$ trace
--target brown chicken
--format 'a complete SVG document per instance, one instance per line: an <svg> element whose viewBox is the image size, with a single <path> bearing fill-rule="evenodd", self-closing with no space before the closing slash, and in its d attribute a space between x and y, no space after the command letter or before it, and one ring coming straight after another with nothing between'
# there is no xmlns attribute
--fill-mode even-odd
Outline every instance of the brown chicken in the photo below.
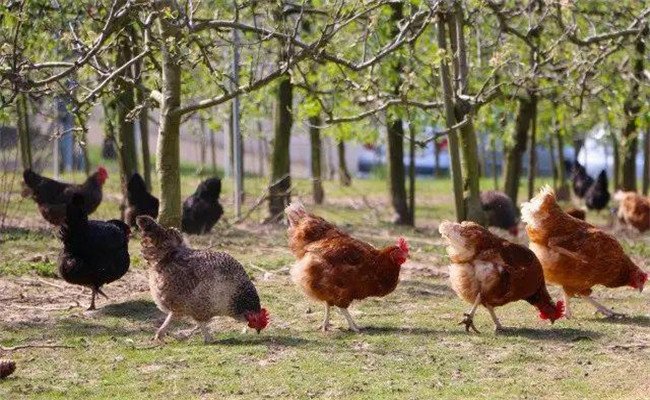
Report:
<svg viewBox="0 0 650 400"><path fill-rule="evenodd" d="M641 232L644 232L650 228L650 199L634 192L617 192L615 195L615 200L619 201L618 217L620 222L633 227Z"/></svg>
<svg viewBox="0 0 650 400"><path fill-rule="evenodd" d="M567 214L573 217L581 220L586 221L586 214L585 210L579 208L573 207L565 211Z"/></svg>
<svg viewBox="0 0 650 400"><path fill-rule="evenodd" d="M350 329L356 332L360 329L348 312L348 308L354 300L361 300L368 297L382 297L388 295L395 289L398 282L401 266L407 259L409 251L405 238L398 239L397 245L376 249L371 245L354 238L322 218L309 213L302 204L292 203L285 209L290 225L288 231L290 248L298 261L291 269L292 280L309 297L325 304L325 317L320 329L328 330L330 326L329 319L330 307L337 306L347 321Z"/></svg>
<svg viewBox="0 0 650 400"><path fill-rule="evenodd" d="M456 223L444 222L439 226L439 231L448 244L447 252L451 260L449 271L451 287L459 297L473 305L461 323L465 325L467 332L470 328L479 333L473 323L473 318L479 304L487 308L494 322L496 331L500 331L502 326L493 309L514 301L525 300L540 310L539 318L553 322L563 316L563 301L553 302L547 290L541 265L533 253L528 249L520 245L512 243L493 234L478 224L471 222Z"/></svg>
<svg viewBox="0 0 650 400"><path fill-rule="evenodd" d="M591 297L592 286L601 285L611 288L630 286L641 291L647 279L648 275L632 262L614 237L585 222L569 216L557 204L553 190L547 186L540 191L532 200L522 206L522 219L527 225L527 232L530 239L530 248L536 254L542 265L546 281L562 286L566 308L566 317L572 317L568 302L571 297L578 296L583 297L601 313L609 317L617 315L614 311L604 306Z"/></svg>

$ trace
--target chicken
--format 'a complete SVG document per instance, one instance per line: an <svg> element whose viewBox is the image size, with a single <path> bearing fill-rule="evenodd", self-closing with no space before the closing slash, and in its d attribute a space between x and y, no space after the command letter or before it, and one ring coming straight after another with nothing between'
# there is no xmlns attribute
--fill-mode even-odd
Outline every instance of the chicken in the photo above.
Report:
<svg viewBox="0 0 650 400"><path fill-rule="evenodd" d="M125 212L124 221L130 226L135 226L135 218L140 215L146 215L150 216L154 219L158 217L159 207L159 200L149 192L143 179L138 173L134 173L129 180L127 184L127 206Z"/></svg>
<svg viewBox="0 0 650 400"><path fill-rule="evenodd" d="M553 322L563 316L563 301L554 303L547 290L541 265L533 253L527 248L500 238L474 222L454 223L445 221L439 226L439 231L448 244L447 251L452 263L449 268L451 286L458 296L473 305L461 323L465 325L467 332L470 328L479 333L473 323L473 318L479 304L487 308L494 322L496 331L504 329L495 313L493 308L524 299L538 309L540 318Z"/></svg>
<svg viewBox="0 0 650 400"><path fill-rule="evenodd" d="M399 238L396 245L378 249L352 237L324 219L309 213L302 204L293 202L285 210L289 223L288 233L290 248L297 260L290 273L293 281L307 296L314 300L325 303L325 317L320 329L326 331L330 328L329 317L330 307L336 306L346 319L350 329L356 332L360 330L347 309L354 300L361 300L368 297L383 297L393 292L397 285L402 264L407 260L409 251L406 239Z"/></svg>
<svg viewBox="0 0 650 400"><path fill-rule="evenodd" d="M650 199L634 192L622 192L620 191L615 194L615 200L619 201L618 215L619 221L633 227L639 231L644 232L650 229Z"/></svg>
<svg viewBox="0 0 650 400"><path fill-rule="evenodd" d="M630 286L641 291L647 279L648 275L632 262L616 239L610 235L581 220L568 216L557 204L553 190L547 186L540 191L532 200L522 206L522 219L527 225L527 232L530 239L530 248L536 254L542 265L546 281L561 286L563 290L567 317L571 317L569 298L576 296L583 297L601 313L609 317L618 315L598 302L591 295L593 286L600 285L610 288Z"/></svg>
<svg viewBox="0 0 650 400"><path fill-rule="evenodd" d="M223 214L223 209L219 202L219 198L221 189L221 183L220 179L215 177L201 182L194 194L188 197L183 203L182 218L182 231L191 234L204 234L209 232Z"/></svg>
<svg viewBox="0 0 650 400"><path fill-rule="evenodd" d="M88 214L92 214L97 208L101 202L102 198L102 187L109 175L104 167L99 167L97 171L93 174L81 185L63 183L42 176L29 169L25 170L23 174L24 182L26 186L23 195L32 197L37 204L41 215L49 222L54 225L60 225L65 221L66 211L66 205L69 204L74 194L81 194L84 200L85 208Z"/></svg>
<svg viewBox="0 0 650 400"><path fill-rule="evenodd" d="M510 234L516 237L519 231L518 226L518 210L510 198L504 193L496 191L485 191L480 193L480 198L483 210L484 210L488 219L488 225L508 230Z"/></svg>
<svg viewBox="0 0 650 400"><path fill-rule="evenodd" d="M66 208L66 220L59 230L59 237L65 246L59 257L59 274L66 282L89 287L92 291L92 297L89 310L95 310L95 298L98 293L106 297L100 287L119 279L128 271L130 263L128 248L129 227L120 220L101 221L89 220L85 208L83 195L76 193Z"/></svg>
<svg viewBox="0 0 650 400"><path fill-rule="evenodd" d="M572 179L572 184L575 195L579 198L584 198L588 189L591 187L594 182L593 178L587 174L586 169L577 161L575 161L573 166Z"/></svg>
<svg viewBox="0 0 650 400"><path fill-rule="evenodd" d="M585 202L588 209L592 210L596 210L599 212L606 207L610 199L610 194L608 190L608 182L606 170L602 170L596 181L590 186L585 195Z"/></svg>
<svg viewBox="0 0 650 400"><path fill-rule="evenodd" d="M168 315L155 336L155 340L162 340L172 319L187 315L196 321L203 334L205 343L214 341L207 328L208 323L213 316L229 316L237 320L247 322L249 327L255 329L258 333L268 325L268 312L260 306L260 300L255 287L241 264L227 253L204 250L193 250L186 245L180 232L174 228L164 228L149 216L138 216L136 222L142 234L142 254L149 267L149 283L152 296L158 307Z"/></svg>
<svg viewBox="0 0 650 400"><path fill-rule="evenodd" d="M586 219L586 214L585 210L578 208L573 207L565 211L567 214L577 219L585 221Z"/></svg>

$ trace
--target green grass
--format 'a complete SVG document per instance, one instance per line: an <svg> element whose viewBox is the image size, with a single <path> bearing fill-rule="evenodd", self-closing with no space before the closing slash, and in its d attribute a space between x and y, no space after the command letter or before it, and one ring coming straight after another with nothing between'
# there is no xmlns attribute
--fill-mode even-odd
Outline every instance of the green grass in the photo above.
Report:
<svg viewBox="0 0 650 400"><path fill-rule="evenodd" d="M34 220L35 227L2 230L0 269L0 345L9 346L28 343L65 345L71 348L35 348L0 354L0 358L15 358L19 367L14 375L0 383L0 399L161 399L281 398L398 399L583 399L588 398L645 399L650 389L648 382L650 337L649 296L626 289L595 291L604 303L633 317L611 321L594 316L591 307L579 299L571 302L576 319L548 324L538 319L536 309L521 301L496 310L505 326L511 327L503 334L495 335L488 313L479 309L475 322L482 334L467 334L457 325L468 308L446 284L446 254L436 230L439 220L452 218L451 191L447 180L419 180L417 190L417 229L397 227L390 223L392 217L384 180L356 180L351 188L342 188L335 182L325 182L326 204L317 207L310 203L309 180L296 181L296 194L318 213L378 246L393 242L398 235L406 235L413 248L413 257L405 266L400 285L390 296L356 303L350 308L358 323L367 328L361 335L348 332L343 317L333 313L334 330L324 334L317 330L323 315L322 306L310 302L292 285L286 269L294 260L287 248L285 227L259 225L264 215L263 207L237 227L221 222L209 236L188 238L194 247L228 251L241 261L254 279L263 303L271 314L271 325L259 335L241 332L243 325L221 317L210 324L218 343L206 346L197 334L186 340L169 338L165 346L156 346L151 339L164 317L151 300L137 237L131 241L132 268L125 278L104 288L111 300L99 299L97 313L85 313L89 295L53 277L59 245L51 229L39 228L36 207L28 200L16 200L9 217ZM108 194L94 218L115 218L119 209L117 169L109 163ZM623 233L619 236L627 251L646 269L650 249L647 237ZM247 207L253 205L266 183L258 178L246 179ZM232 222L231 182L224 182L224 204L227 219ZM192 192L199 178L189 172L183 174L183 197ZM189 321L172 324L172 333L191 328ZM604 226L605 218L589 214L589 218Z"/></svg>

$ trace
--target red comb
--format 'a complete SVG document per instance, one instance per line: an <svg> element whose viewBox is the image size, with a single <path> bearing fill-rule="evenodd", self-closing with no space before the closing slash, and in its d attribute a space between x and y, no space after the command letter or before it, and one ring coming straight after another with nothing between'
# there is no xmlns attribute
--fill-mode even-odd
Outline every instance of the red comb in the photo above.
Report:
<svg viewBox="0 0 650 400"><path fill-rule="evenodd" d="M401 237L400 237L397 242L397 245L402 252L407 253L409 252L409 247L405 238Z"/></svg>

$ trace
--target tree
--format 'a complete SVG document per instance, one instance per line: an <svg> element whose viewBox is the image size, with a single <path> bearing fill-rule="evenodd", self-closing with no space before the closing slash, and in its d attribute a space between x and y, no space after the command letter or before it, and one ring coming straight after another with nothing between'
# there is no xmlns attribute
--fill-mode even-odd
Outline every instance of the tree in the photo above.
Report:
<svg viewBox="0 0 650 400"><path fill-rule="evenodd" d="M30 131L29 120L29 112L27 94L21 94L16 96L15 105L17 125L16 123L22 165L23 169L32 169L32 155Z"/></svg>
<svg viewBox="0 0 650 400"><path fill-rule="evenodd" d="M322 204L324 200L324 195L322 169L322 151L321 153L322 145L320 131L321 120L320 115L316 115L309 117L309 127L311 151L311 163L312 185L312 193L315 204Z"/></svg>

